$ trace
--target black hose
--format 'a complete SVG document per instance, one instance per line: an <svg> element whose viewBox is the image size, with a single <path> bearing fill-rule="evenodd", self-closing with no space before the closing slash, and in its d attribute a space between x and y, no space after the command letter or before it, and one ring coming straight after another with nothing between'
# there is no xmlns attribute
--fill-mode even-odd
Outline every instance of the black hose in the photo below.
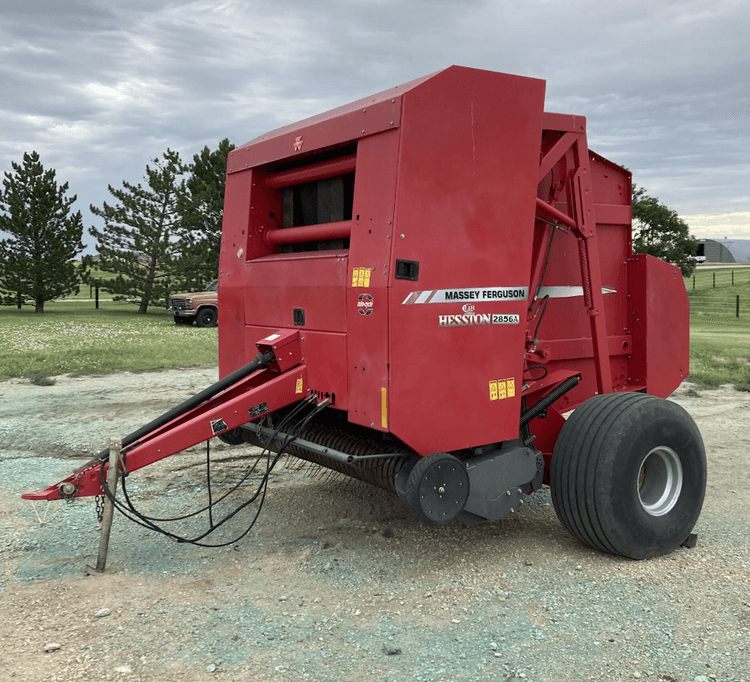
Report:
<svg viewBox="0 0 750 682"><path fill-rule="evenodd" d="M522 414L520 424L523 427L549 407L553 403L563 395L576 386L580 380L580 376L574 376L568 378L547 395Z"/></svg>
<svg viewBox="0 0 750 682"><path fill-rule="evenodd" d="M171 421L203 403L237 382L258 370L266 367L274 358L273 353L270 351L266 353L258 353L253 361L244 366L205 389L122 439L122 447L130 445ZM103 461L109 458L109 448L98 453L97 458Z"/></svg>

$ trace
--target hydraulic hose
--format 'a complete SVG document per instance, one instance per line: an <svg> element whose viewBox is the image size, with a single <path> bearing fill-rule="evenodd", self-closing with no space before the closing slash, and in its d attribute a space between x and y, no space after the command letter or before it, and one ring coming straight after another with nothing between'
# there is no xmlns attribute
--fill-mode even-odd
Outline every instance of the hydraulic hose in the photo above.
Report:
<svg viewBox="0 0 750 682"><path fill-rule="evenodd" d="M274 358L273 353L269 351L265 353L258 353L254 360L168 411L122 439L122 447L130 445L171 421L203 403L237 382L260 369L265 369ZM104 461L109 457L109 448L98 453L97 459Z"/></svg>
<svg viewBox="0 0 750 682"><path fill-rule="evenodd" d="M580 380L580 376L573 376L564 381L546 396L539 401L530 408L521 416L520 424L522 428L533 419L539 415L563 395L576 386Z"/></svg>

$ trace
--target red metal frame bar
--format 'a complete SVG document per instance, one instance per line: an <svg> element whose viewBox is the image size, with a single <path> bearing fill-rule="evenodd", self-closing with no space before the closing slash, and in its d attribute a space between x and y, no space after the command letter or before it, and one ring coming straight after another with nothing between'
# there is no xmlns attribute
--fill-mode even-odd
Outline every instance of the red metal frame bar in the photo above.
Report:
<svg viewBox="0 0 750 682"><path fill-rule="evenodd" d="M346 174L354 172L356 167L356 153L341 158L322 162L268 176L264 182L265 186L271 189L280 189L291 186Z"/></svg>
<svg viewBox="0 0 750 682"><path fill-rule="evenodd" d="M578 223L573 219L562 212L558 209L537 197L536 201L537 209L545 213L553 219L574 230L578 228Z"/></svg>
<svg viewBox="0 0 750 682"><path fill-rule="evenodd" d="M545 154L541 161L538 177L539 181L543 180L576 140L577 135L569 132L563 135Z"/></svg>
<svg viewBox="0 0 750 682"><path fill-rule="evenodd" d="M270 246L292 244L314 241L319 241L346 238L350 237L352 229L352 221L337 221L339 222L325 223L307 226L275 229L265 232L264 237L265 243Z"/></svg>
<svg viewBox="0 0 750 682"><path fill-rule="evenodd" d="M536 199L537 211L542 212L556 221L572 229L579 242L579 259L585 304L590 321L598 394L612 392L611 369L601 279L601 271L597 239L596 223L584 118L557 114L545 114L544 121L545 128L565 133L544 155L540 161L539 181L543 180L561 158L572 148L576 171L567 184L567 207L574 215L569 216L540 198Z"/></svg>
<svg viewBox="0 0 750 682"><path fill-rule="evenodd" d="M597 389L600 394L612 392L612 385L610 361L608 346L599 254L587 141L585 133L581 133L573 146L576 163L578 169L574 177L573 199L578 221L578 226L580 261L584 291L584 298L587 304L594 349L594 357L597 379ZM588 285L588 296L586 291Z"/></svg>

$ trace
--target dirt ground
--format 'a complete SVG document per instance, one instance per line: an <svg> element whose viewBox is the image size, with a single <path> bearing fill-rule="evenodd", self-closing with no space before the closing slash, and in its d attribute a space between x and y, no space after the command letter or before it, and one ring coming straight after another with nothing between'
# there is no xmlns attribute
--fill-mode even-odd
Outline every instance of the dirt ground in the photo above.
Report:
<svg viewBox="0 0 750 682"><path fill-rule="evenodd" d="M100 537L93 499L33 506L19 495L55 484L115 437L123 436L216 380L216 368L61 379L52 387L35 386L20 379L0 383L0 680L242 681L247 680L510 680L514 682L642 680L665 682L750 681L750 512L749 495L750 395L727 387L695 394L685 385L673 397L694 416L703 434L709 462L709 483L695 547L650 561L636 562L601 554L578 543L557 521L547 489L536 493L522 511L498 523L427 528L413 519L399 498L349 479L333 480L279 465L273 472L256 526L242 539L218 550L176 542L115 515L106 574L91 574ZM197 508L208 499L203 446L132 474L127 489L137 508L164 516ZM213 497L245 473L252 448L212 446ZM193 516L182 525L183 532L197 534L207 521ZM254 513L233 519L233 530L246 528ZM258 482L252 475L243 494Z"/></svg>

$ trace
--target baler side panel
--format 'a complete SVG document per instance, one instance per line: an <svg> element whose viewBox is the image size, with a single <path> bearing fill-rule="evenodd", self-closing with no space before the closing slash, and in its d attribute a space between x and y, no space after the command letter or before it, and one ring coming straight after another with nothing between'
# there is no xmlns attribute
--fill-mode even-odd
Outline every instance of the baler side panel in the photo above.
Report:
<svg viewBox="0 0 750 682"><path fill-rule="evenodd" d="M252 179L253 175L251 171L227 175L226 183L218 284L218 298L220 315L219 354L219 370L220 378L226 376L247 362L244 344L244 290L243 269L245 260L243 256L247 245L247 235L249 231ZM255 345L248 347L248 353L256 352Z"/></svg>
<svg viewBox="0 0 750 682"><path fill-rule="evenodd" d="M628 261L631 329L633 338L633 351L629 367L632 385L660 397L668 397L689 374L689 302L680 268L645 254L635 254Z"/></svg>
<svg viewBox="0 0 750 682"><path fill-rule="evenodd" d="M396 259L420 261L418 282L393 278L390 295L391 353L391 431L421 454L459 449L518 437L527 299L457 300L435 303L409 299L417 292L473 288L528 288L544 96L544 81L459 69L448 69L404 95L391 269L392 277ZM460 316L469 314L480 324L462 325L440 326L441 316ZM519 324L483 324L494 315L518 315Z"/></svg>
<svg viewBox="0 0 750 682"><path fill-rule="evenodd" d="M303 310L305 317L304 329L337 332L346 332L346 305L347 251L326 251L328 252L274 255L248 262L245 267L245 319L259 326L282 328L295 328L294 309Z"/></svg>
<svg viewBox="0 0 750 682"><path fill-rule="evenodd" d="M346 305L348 340L348 387L349 421L381 431L388 430L389 360L389 312L388 289L390 278L390 260L393 241L393 224L396 178L399 142L399 130L393 130L359 140L353 204L353 227L349 253L349 273Z"/></svg>

